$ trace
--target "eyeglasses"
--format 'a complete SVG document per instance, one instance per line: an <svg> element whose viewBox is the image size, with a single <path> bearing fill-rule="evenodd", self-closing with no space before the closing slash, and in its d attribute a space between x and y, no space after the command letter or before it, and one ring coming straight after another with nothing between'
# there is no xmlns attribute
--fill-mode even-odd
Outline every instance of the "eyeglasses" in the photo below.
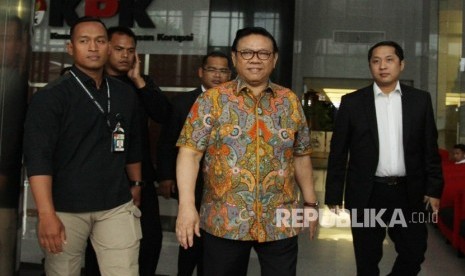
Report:
<svg viewBox="0 0 465 276"><path fill-rule="evenodd" d="M228 69L220 69L209 67L205 68L201 68L206 72L212 74L219 73L217 74L225 75L230 73L230 70Z"/></svg>
<svg viewBox="0 0 465 276"><path fill-rule="evenodd" d="M257 55L258 59L263 60L267 60L271 57L272 53L272 52L264 50L255 51L249 50L240 50L242 51L237 51L235 52L239 52L241 56L244 60L250 60L255 56L253 55Z"/></svg>

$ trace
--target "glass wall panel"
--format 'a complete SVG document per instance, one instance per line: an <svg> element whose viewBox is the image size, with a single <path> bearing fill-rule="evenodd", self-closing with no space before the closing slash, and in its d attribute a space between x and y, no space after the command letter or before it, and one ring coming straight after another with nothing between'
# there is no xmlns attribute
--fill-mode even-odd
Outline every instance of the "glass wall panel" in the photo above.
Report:
<svg viewBox="0 0 465 276"><path fill-rule="evenodd" d="M279 49L279 57L277 65L271 78L275 82L290 88L292 84L293 47L294 35L294 15L295 1L263 0L252 1L246 0L231 1L225 0L216 0L210 2L210 16L209 51L214 50L218 50L229 53L237 30L246 27L254 26L266 28L274 37L277 42Z"/></svg>
<svg viewBox="0 0 465 276"><path fill-rule="evenodd" d="M0 275L13 275L15 270L16 258L17 230L19 199L21 187L22 149L22 130L27 101L27 75L28 69L26 61L30 52L29 43L29 21L31 10L31 1L0 1Z"/></svg>
<svg viewBox="0 0 465 276"><path fill-rule="evenodd" d="M463 53L463 37L462 0L446 0L444 1L439 1L439 15L438 80L437 114L438 119L439 141L439 146L449 150L458 142L465 142L464 127L465 121L463 117L465 81L465 60L460 62ZM463 63L462 68L460 63Z"/></svg>
<svg viewBox="0 0 465 276"><path fill-rule="evenodd" d="M187 1L183 0L157 0L152 2L144 11L155 27L142 27L136 18L130 18L129 25L139 37L137 46L143 73L150 75L169 97L191 90L200 85L198 70L203 56L210 50L223 50L228 53L237 29L247 26L261 26L266 28L277 38L280 49L279 62L273 78L275 82L290 87L292 82L294 9L294 1L266 0L254 1L242 0L238 1L208 0ZM63 4L67 1L55 0L43 0L44 5L36 9L32 40L33 52L29 60L30 72L29 80L31 93L59 77L62 70L73 63L72 58L64 51L68 37L72 14L66 13ZM33 227L29 226L23 238L22 260L33 263L40 262L41 257ZM101 18L107 26L123 25L121 18L131 13L131 9L123 9L123 4L130 1L107 1L121 6L116 13ZM75 8L76 16L84 16L86 3L91 1L79 1ZM151 121L151 141L156 143L159 128ZM35 208L32 204L28 216L33 223L36 219ZM102 5L92 11L98 14L106 9L106 5ZM26 247L29 241L34 247ZM154 159L157 153L152 152ZM26 241L25 236L30 237ZM29 202L33 201L30 196Z"/></svg>

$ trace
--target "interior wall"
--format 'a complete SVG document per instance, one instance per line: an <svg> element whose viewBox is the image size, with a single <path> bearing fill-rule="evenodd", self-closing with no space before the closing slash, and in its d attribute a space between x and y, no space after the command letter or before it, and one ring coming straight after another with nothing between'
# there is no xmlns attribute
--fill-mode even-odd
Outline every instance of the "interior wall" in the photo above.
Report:
<svg viewBox="0 0 465 276"><path fill-rule="evenodd" d="M295 12L294 0L256 0L252 1L246 0L238 0L234 1L224 0L211 0L210 5L210 18L209 51L214 50L220 50L226 53L230 53L232 43L238 29L251 26L262 27L268 30L274 37L278 45L279 51L279 56L277 65L271 77L272 81L284 86L290 87L292 83L292 60L294 29L294 10Z"/></svg>
<svg viewBox="0 0 465 276"><path fill-rule="evenodd" d="M402 78L412 82L415 87L429 91L432 95L433 102L436 102L436 66L430 66L437 57L437 43L434 43L434 29L437 24L437 18L430 15L431 9L437 6L437 0L424 1L410 0L329 0L325 1L313 0L296 0L295 17L293 80L293 89L299 93L303 92L303 79L307 77L332 78L366 79L371 77L368 67L367 52L371 46L382 39L396 41L404 48L406 65ZM337 31L352 35L353 40L349 42L338 42L334 36Z"/></svg>

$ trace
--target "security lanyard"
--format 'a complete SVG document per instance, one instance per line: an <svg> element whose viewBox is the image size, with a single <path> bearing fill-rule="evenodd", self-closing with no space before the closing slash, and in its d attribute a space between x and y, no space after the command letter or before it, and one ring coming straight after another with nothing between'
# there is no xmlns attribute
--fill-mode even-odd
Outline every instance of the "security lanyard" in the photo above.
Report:
<svg viewBox="0 0 465 276"><path fill-rule="evenodd" d="M111 129L111 125L109 119L108 120L108 116L110 113L111 108L110 95L110 90L108 82L109 81L105 78L107 89L107 108L108 112L106 113L102 107L98 102L92 95L89 91L81 81L72 70L70 72L80 85L99 110L106 118L106 122L109 128Z"/></svg>

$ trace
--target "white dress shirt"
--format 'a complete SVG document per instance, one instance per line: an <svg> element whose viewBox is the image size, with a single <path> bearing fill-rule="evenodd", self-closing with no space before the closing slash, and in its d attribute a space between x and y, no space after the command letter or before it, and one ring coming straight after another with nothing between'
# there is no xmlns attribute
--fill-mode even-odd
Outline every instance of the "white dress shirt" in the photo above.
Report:
<svg viewBox="0 0 465 276"><path fill-rule="evenodd" d="M379 142L379 159L377 169L375 175L380 177L389 176L405 176L406 174L405 167L402 124L402 104L401 100L402 94L399 82L398 82L394 91L386 94L382 92L378 85L375 82L373 86L374 93Z"/></svg>

